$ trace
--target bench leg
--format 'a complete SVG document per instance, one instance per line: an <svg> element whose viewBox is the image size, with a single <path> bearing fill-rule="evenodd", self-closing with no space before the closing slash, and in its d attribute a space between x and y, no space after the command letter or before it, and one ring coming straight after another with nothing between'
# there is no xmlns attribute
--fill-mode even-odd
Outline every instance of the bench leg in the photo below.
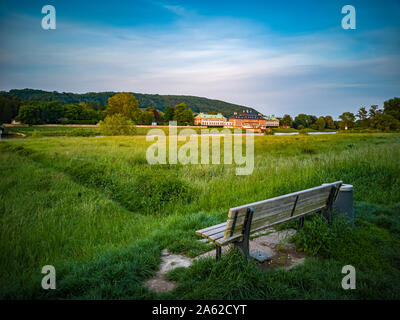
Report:
<svg viewBox="0 0 400 320"><path fill-rule="evenodd" d="M327 213L328 219L328 223L329 227L332 227L332 209L331 207L327 210L328 212Z"/></svg>
<svg viewBox="0 0 400 320"><path fill-rule="evenodd" d="M298 230L299 230L303 227L304 223L304 217L302 217L299 219Z"/></svg>
<svg viewBox="0 0 400 320"><path fill-rule="evenodd" d="M221 257L221 246L216 245L216 260L219 260Z"/></svg>
<svg viewBox="0 0 400 320"><path fill-rule="evenodd" d="M245 258L249 261L251 260L250 255L249 245L250 233L250 229L252 221L254 209L250 206L247 211L242 231L242 235L243 237L241 241L238 241L234 242L235 247L240 251Z"/></svg>
<svg viewBox="0 0 400 320"><path fill-rule="evenodd" d="M321 212L323 216L326 220L328 223L329 227L333 226L332 225L332 209L328 207L326 208Z"/></svg>
<svg viewBox="0 0 400 320"><path fill-rule="evenodd" d="M327 203L326 209L324 211L323 209L323 214L326 219L327 219L329 227L333 226L332 225L332 208L335 195L336 191L336 187L332 187Z"/></svg>
<svg viewBox="0 0 400 320"><path fill-rule="evenodd" d="M244 257L249 261L251 260L250 256L249 243L249 238L247 237L240 241L234 242L235 247L239 250Z"/></svg>

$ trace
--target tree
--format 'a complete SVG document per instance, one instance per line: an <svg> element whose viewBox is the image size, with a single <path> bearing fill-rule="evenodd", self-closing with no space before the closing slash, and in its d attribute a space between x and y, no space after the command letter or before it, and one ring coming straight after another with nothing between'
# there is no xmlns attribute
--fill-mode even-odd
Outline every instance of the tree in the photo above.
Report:
<svg viewBox="0 0 400 320"><path fill-rule="evenodd" d="M61 119L63 116L63 108L60 102L58 101L52 101L50 102L42 102L40 105L40 122L43 123L50 124L54 124L59 123Z"/></svg>
<svg viewBox="0 0 400 320"><path fill-rule="evenodd" d="M106 111L107 115L121 114L125 117L134 121L137 123L140 117L140 110L138 106L138 102L132 93L122 92L116 94L108 99L108 104L106 107Z"/></svg>
<svg viewBox="0 0 400 320"><path fill-rule="evenodd" d="M145 110L146 111L141 112L140 116L139 117L138 124L149 125L154 121L154 117L153 108L150 107Z"/></svg>
<svg viewBox="0 0 400 320"><path fill-rule="evenodd" d="M6 94L2 94L0 98L0 123L11 123L12 120L15 119L18 114L18 111L20 106L22 102L19 98L14 97L10 97Z"/></svg>
<svg viewBox="0 0 400 320"><path fill-rule="evenodd" d="M400 98L396 97L395 98L388 100L384 102L384 111L382 111L386 114L393 116L395 119L400 120Z"/></svg>
<svg viewBox="0 0 400 320"><path fill-rule="evenodd" d="M383 111L379 109L377 105L372 105L369 110L369 117L372 121L374 119L376 115L381 114Z"/></svg>
<svg viewBox="0 0 400 320"><path fill-rule="evenodd" d="M295 121L296 127L299 127L300 125L304 128L308 128L311 123L311 120L309 116L305 114L299 114L299 115L295 117Z"/></svg>
<svg viewBox="0 0 400 320"><path fill-rule="evenodd" d="M185 103L180 103L174 107L174 118L172 118L176 121L178 125L185 125L186 123L187 116L186 111L187 108Z"/></svg>
<svg viewBox="0 0 400 320"><path fill-rule="evenodd" d="M154 120L158 123L163 122L163 117L158 110L154 109L153 110Z"/></svg>
<svg viewBox="0 0 400 320"><path fill-rule="evenodd" d="M365 107L361 107L358 111L356 115L359 119L360 120L366 120L368 117L368 112Z"/></svg>
<svg viewBox="0 0 400 320"><path fill-rule="evenodd" d="M325 128L326 123L324 117L320 116L317 120L316 123L318 130L323 131Z"/></svg>
<svg viewBox="0 0 400 320"><path fill-rule="evenodd" d="M369 125L368 116L368 112L365 107L361 107L358 111L356 115L359 119L360 126L364 128L368 127Z"/></svg>
<svg viewBox="0 0 400 320"><path fill-rule="evenodd" d="M89 102L85 105L88 105L86 106L94 110L99 111L104 109L102 105L99 103L91 102Z"/></svg>
<svg viewBox="0 0 400 320"><path fill-rule="evenodd" d="M328 116L330 115L324 117L326 124L326 128L331 129L336 129L336 126L332 117L332 116Z"/></svg>
<svg viewBox="0 0 400 320"><path fill-rule="evenodd" d="M172 121L174 117L174 111L172 107L170 106L166 106L164 110L164 121L167 122Z"/></svg>
<svg viewBox="0 0 400 320"><path fill-rule="evenodd" d="M63 117L67 119L68 120L77 120L81 119L81 115L83 111L82 109L83 109L81 105L77 104L68 104L63 106Z"/></svg>
<svg viewBox="0 0 400 320"><path fill-rule="evenodd" d="M93 108L93 104L88 104L82 103L82 112L80 121L81 120L87 120L98 121L103 120L104 116L104 111L103 111L99 108L95 109Z"/></svg>
<svg viewBox="0 0 400 320"><path fill-rule="evenodd" d="M92 103L87 104L85 103L80 103L78 104L68 104L63 107L63 119L64 123L76 123L77 121L84 122L87 120L87 122L97 122L104 118L104 112L100 109L92 109L97 106Z"/></svg>
<svg viewBox="0 0 400 320"><path fill-rule="evenodd" d="M117 114L107 116L104 120L99 122L99 128L103 135L134 135L136 132L136 128L132 120L122 115L117 113Z"/></svg>
<svg viewBox="0 0 400 320"><path fill-rule="evenodd" d="M194 117L193 112L190 108L187 110L185 110L184 115L184 121L186 125L194 125Z"/></svg>
<svg viewBox="0 0 400 320"><path fill-rule="evenodd" d="M25 104L20 107L19 112L17 118L22 123L31 125L33 124L37 124L41 123L40 114L40 106L36 103L28 103L30 104Z"/></svg>
<svg viewBox="0 0 400 320"><path fill-rule="evenodd" d="M310 120L310 125L316 123L316 122L318 118L316 116L312 115L308 115L308 116Z"/></svg>
<svg viewBox="0 0 400 320"><path fill-rule="evenodd" d="M400 130L400 121L398 120L390 114L389 114L383 113L385 114L377 114L373 120L372 123L372 127L383 131L393 131Z"/></svg>
<svg viewBox="0 0 400 320"><path fill-rule="evenodd" d="M352 128L354 125L355 117L353 113L349 112L344 112L343 114L338 117L341 119L340 124L341 129L346 129L347 131L347 128Z"/></svg>
<svg viewBox="0 0 400 320"><path fill-rule="evenodd" d="M293 120L290 115L286 114L285 114L283 118L280 121L281 126L285 126L292 127L293 123Z"/></svg>

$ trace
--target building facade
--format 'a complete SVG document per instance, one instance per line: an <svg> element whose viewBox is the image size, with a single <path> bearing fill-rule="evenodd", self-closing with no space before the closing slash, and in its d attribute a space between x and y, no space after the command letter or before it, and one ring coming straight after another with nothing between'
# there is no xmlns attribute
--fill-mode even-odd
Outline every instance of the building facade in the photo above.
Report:
<svg viewBox="0 0 400 320"><path fill-rule="evenodd" d="M227 120L221 113L216 114L210 114L200 113L195 117L194 122L194 124L197 125L215 127L223 127L224 125Z"/></svg>
<svg viewBox="0 0 400 320"><path fill-rule="evenodd" d="M264 118L266 121L266 127L279 127L279 120L273 116L265 116Z"/></svg>
<svg viewBox="0 0 400 320"><path fill-rule="evenodd" d="M262 114L253 112L249 109L244 109L242 115L235 112L233 116L230 116L227 120L221 113L215 114L217 115L211 114L199 113L194 120L194 124L197 125L212 127L218 127L244 129L252 129L258 132L264 131L268 128L273 127L279 127L279 120L273 116L263 116Z"/></svg>
<svg viewBox="0 0 400 320"><path fill-rule="evenodd" d="M233 116L229 117L228 121L232 128L252 129L265 128L266 121L261 115L257 114L234 114Z"/></svg>

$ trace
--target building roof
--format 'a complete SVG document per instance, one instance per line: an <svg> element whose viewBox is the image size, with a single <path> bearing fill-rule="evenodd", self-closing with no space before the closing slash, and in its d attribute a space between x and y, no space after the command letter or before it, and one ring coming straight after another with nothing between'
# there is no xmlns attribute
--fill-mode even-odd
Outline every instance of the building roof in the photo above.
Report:
<svg viewBox="0 0 400 320"><path fill-rule="evenodd" d="M198 118L215 119L222 119L226 118L220 113L216 114L210 114L200 113L194 118Z"/></svg>
<svg viewBox="0 0 400 320"><path fill-rule="evenodd" d="M272 116L264 116L265 121L266 120L273 121L278 120L276 117Z"/></svg>
<svg viewBox="0 0 400 320"><path fill-rule="evenodd" d="M234 115L229 117L232 119L249 119L262 120L263 118L262 116L254 114L241 114L239 115Z"/></svg>

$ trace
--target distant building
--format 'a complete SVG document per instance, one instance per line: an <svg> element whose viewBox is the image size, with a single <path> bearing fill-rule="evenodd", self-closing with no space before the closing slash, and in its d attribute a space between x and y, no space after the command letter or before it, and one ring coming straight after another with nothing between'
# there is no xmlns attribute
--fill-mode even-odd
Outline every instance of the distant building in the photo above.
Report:
<svg viewBox="0 0 400 320"><path fill-rule="evenodd" d="M234 115L229 117L228 119L224 117L221 113L216 114L210 114L200 113L196 116L194 120L194 124L197 125L213 127L235 128L242 129L252 129L256 132L260 132L264 131L268 128L273 127L279 127L279 120L273 116L264 116L260 113L255 113L250 109L243 109L243 113L241 115L234 111Z"/></svg>
<svg viewBox="0 0 400 320"><path fill-rule="evenodd" d="M264 116L264 118L266 121L266 127L279 127L279 120L273 116Z"/></svg>
<svg viewBox="0 0 400 320"><path fill-rule="evenodd" d="M199 113L194 119L194 124L197 125L215 127L223 127L227 119L220 113L216 114L211 114Z"/></svg>
<svg viewBox="0 0 400 320"><path fill-rule="evenodd" d="M225 127L230 128L253 129L265 129L266 120L264 118L260 113L256 114L252 113L252 111L248 109L244 109L242 114L237 115L236 111L233 116L230 116L228 121L227 122Z"/></svg>

